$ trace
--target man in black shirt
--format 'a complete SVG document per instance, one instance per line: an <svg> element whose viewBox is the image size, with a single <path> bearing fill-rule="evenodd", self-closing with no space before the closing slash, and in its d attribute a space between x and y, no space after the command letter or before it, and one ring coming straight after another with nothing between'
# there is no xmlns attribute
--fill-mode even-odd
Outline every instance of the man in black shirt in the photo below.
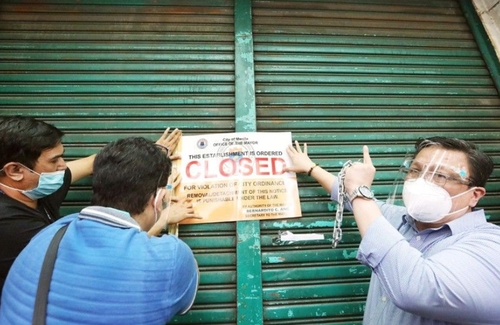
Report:
<svg viewBox="0 0 500 325"><path fill-rule="evenodd" d="M64 149L61 141L64 133L53 125L28 117L15 116L0 119L0 293L10 268L15 259L32 238L43 228L60 218L59 209L72 183L92 174L94 155L66 163L63 158ZM160 146L171 147L176 145L181 135L181 131L175 130L168 136L168 128L157 142Z"/></svg>

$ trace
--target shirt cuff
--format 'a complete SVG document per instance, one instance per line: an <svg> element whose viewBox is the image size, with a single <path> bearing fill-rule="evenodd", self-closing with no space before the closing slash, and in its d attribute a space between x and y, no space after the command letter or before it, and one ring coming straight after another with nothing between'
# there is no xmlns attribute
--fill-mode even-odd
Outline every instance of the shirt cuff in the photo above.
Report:
<svg viewBox="0 0 500 325"><path fill-rule="evenodd" d="M373 269L377 267L391 248L404 238L383 216L374 220L367 230L360 244L357 255L357 259L362 263L372 268Z"/></svg>
<svg viewBox="0 0 500 325"><path fill-rule="evenodd" d="M330 192L331 194L330 199L333 201L338 203L339 186L338 185L338 178L336 178L334 183ZM344 209L352 212L352 206L348 199L346 197L344 200Z"/></svg>

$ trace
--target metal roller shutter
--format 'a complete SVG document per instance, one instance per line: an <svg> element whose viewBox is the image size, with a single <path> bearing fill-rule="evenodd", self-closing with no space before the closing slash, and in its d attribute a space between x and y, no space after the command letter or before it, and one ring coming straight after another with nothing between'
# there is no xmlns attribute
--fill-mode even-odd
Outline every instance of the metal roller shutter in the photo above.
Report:
<svg viewBox="0 0 500 325"><path fill-rule="evenodd" d="M159 3L152 1L3 1L0 5L0 115L22 114L37 117L54 124L66 132L64 139L66 158L70 160L97 152L105 143L126 136L144 136L151 139L158 138L166 127L182 129L185 134L196 133L233 132L235 128L234 89L234 11L232 1L163 1ZM201 270L200 288L193 310L181 320L197 323L234 323L236 310L235 224L221 224L216 227L190 227L187 233L182 230L181 237L193 248ZM87 205L90 198L90 178L80 182L72 188L62 209L63 214L78 211L81 206Z"/></svg>
<svg viewBox="0 0 500 325"><path fill-rule="evenodd" d="M346 160L362 160L362 145L368 145L377 171L374 190L379 199L387 197L404 156L418 137L436 135L455 136L475 141L499 163L500 125L499 94L458 1L398 1L374 0L342 1L257 1L253 2L253 22L257 127L259 131L292 131L295 140L308 143L309 152L314 161L336 174ZM336 206L331 203L327 193L308 177L300 175L299 179L303 218L295 220L261 222L264 324L360 324L371 271L359 265L355 258L360 238L352 215L346 215L343 224L343 241L333 250L329 241L274 245L273 240L281 229L297 233L322 233L331 240ZM481 202L490 213L491 221L500 222L498 170L488 186L489 195Z"/></svg>

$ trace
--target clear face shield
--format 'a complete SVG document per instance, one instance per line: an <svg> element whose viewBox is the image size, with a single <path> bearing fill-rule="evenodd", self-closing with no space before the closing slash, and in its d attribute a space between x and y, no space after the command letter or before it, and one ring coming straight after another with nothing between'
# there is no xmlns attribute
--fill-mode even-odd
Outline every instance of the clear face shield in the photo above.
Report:
<svg viewBox="0 0 500 325"><path fill-rule="evenodd" d="M400 168L392 189L387 200L387 203L398 205L408 205L410 188L423 192L421 195L427 195L429 202L437 200L440 195L446 196L447 192L444 188L446 184L462 184L470 187L470 183L467 166L459 163L456 158L456 152L444 149L438 146L431 146L423 148L415 158L409 155L406 156ZM443 204L448 199L443 197Z"/></svg>

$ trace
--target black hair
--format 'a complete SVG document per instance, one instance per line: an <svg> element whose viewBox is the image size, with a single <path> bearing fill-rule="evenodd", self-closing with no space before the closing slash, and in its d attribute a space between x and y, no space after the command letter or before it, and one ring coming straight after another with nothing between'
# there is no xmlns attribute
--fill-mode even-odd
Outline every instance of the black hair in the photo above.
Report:
<svg viewBox="0 0 500 325"><path fill-rule="evenodd" d="M472 142L455 138L441 137L431 137L429 138L422 138L418 139L415 145L416 150L414 156L415 157L422 149L433 146L439 146L445 149L463 152L466 156L470 167L469 186L477 186L484 187L489 177L493 173L494 165L492 159L483 152L479 150L477 146Z"/></svg>
<svg viewBox="0 0 500 325"><path fill-rule="evenodd" d="M167 155L153 142L141 137L129 137L107 144L97 155L94 162L92 184L93 192L91 204L110 207L129 212L131 215L143 213L148 201L158 188L166 186L171 170L171 162Z"/></svg>
<svg viewBox="0 0 500 325"><path fill-rule="evenodd" d="M64 133L56 127L40 120L35 119L31 117L19 116L14 116L10 117L5 117L0 119L0 169L10 162L18 162L29 168L33 169L38 159L43 151L53 148L60 144Z"/></svg>

